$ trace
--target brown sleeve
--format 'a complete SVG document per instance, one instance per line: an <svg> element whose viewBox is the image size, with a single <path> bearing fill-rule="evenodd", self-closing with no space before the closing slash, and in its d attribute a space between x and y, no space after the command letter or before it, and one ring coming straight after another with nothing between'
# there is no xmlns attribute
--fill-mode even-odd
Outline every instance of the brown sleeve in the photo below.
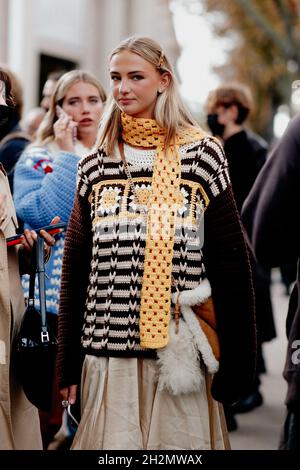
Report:
<svg viewBox="0 0 300 470"><path fill-rule="evenodd" d="M256 359L256 337L255 318L254 295L248 251L236 205L233 196L231 185L216 197L211 199L210 204L205 214L205 235L204 244L205 264L207 268L207 275L212 287L212 293L216 314L221 353L219 370L213 379L212 394L216 400L225 403L233 403L248 393L253 381Z"/></svg>
<svg viewBox="0 0 300 470"><path fill-rule="evenodd" d="M81 341L81 332L85 307L86 293L88 284L89 270L92 248L91 222L89 212L89 204L86 198L81 197L79 193L77 192L67 230L64 250L60 297L60 302L58 322L58 340L59 344L58 348L57 367L59 385L60 389L70 385L80 383L81 366L82 362Z"/></svg>

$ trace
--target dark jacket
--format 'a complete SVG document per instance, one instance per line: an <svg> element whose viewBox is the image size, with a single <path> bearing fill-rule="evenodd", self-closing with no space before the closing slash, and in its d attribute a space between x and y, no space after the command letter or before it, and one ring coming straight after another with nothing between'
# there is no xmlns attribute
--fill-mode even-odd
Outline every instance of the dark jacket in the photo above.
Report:
<svg viewBox="0 0 300 470"><path fill-rule="evenodd" d="M227 157L229 168L230 177L236 202L239 212L241 212L242 206L253 185L258 174L265 162L268 148L267 143L259 136L248 130L244 129L239 132L229 137L224 143L224 150Z"/></svg>
<svg viewBox="0 0 300 470"><path fill-rule="evenodd" d="M259 262L267 266L279 266L284 263L299 260L300 242L299 226L300 176L300 116L296 116L290 124L284 135L272 153L258 177L245 203L242 214L243 222ZM288 384L286 403L289 408L295 411L300 409L300 306L299 302L300 280L298 271L296 284L291 296L287 321L288 348L284 372L284 376Z"/></svg>
<svg viewBox="0 0 300 470"><path fill-rule="evenodd" d="M6 124L5 128L0 129L0 163L2 163L5 170L7 174L10 186L11 191L13 194L13 179L15 166L21 154L30 140L29 136L27 136L25 132L21 130L17 119L18 118L14 117Z"/></svg>
<svg viewBox="0 0 300 470"><path fill-rule="evenodd" d="M243 129L228 138L224 143L224 150L227 157L232 188L239 212L241 212L242 206L266 160L268 146L267 142L258 135L247 129ZM264 269L256 263L253 258L252 263L253 278L255 293L255 298L257 330L257 336L259 344L268 341L276 337L270 291L270 270Z"/></svg>

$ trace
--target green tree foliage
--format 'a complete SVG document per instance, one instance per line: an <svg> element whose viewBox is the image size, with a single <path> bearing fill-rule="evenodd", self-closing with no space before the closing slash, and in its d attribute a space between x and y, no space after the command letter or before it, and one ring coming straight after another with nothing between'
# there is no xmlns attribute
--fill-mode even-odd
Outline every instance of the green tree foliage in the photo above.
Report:
<svg viewBox="0 0 300 470"><path fill-rule="evenodd" d="M291 86L292 82L299 77L300 69L300 0L182 0L184 4L195 12L195 3L201 3L208 14L207 19L212 22L215 32L220 36L232 38L233 47L229 53L226 64L215 69L223 80L230 81L240 81L249 85L253 92L256 108L252 116L252 124L253 128L267 137L271 136L272 119L279 104L290 102Z"/></svg>

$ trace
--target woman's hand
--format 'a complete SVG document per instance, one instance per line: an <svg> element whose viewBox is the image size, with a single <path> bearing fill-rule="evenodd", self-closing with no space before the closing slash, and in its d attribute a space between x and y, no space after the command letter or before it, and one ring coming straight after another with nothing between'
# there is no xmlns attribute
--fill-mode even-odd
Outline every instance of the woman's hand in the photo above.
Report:
<svg viewBox="0 0 300 470"><path fill-rule="evenodd" d="M61 389L60 392L64 400L69 402L70 405L75 404L76 400L76 394L78 385L71 385L71 386Z"/></svg>
<svg viewBox="0 0 300 470"><path fill-rule="evenodd" d="M56 144L57 143L61 150L74 153L75 152L74 145L74 137L77 132L77 123L69 116L63 112L55 123L54 122L53 128L55 140Z"/></svg>
<svg viewBox="0 0 300 470"><path fill-rule="evenodd" d="M3 223L7 216L8 215L7 210L7 206L6 202L7 196L3 194L0 194L0 225Z"/></svg>
<svg viewBox="0 0 300 470"><path fill-rule="evenodd" d="M37 233L33 230L26 229L21 237L21 241L22 245L27 252L31 252L33 248L34 244L37 239ZM55 238L44 230L40 230L40 235L44 238L45 242L44 248L45 250L45 258L48 258L50 256L50 252L51 248L55 243ZM51 221L51 225L56 224L60 221L60 217L59 216L55 216Z"/></svg>

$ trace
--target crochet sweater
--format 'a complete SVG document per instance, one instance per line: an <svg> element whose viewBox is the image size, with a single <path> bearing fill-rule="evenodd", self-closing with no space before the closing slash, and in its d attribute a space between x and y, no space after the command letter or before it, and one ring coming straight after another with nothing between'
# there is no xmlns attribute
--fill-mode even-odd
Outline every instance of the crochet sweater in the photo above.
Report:
<svg viewBox="0 0 300 470"><path fill-rule="evenodd" d="M55 215L59 215L62 222L68 222L73 204L76 187L76 176L79 157L71 153L60 151L53 143L47 147L30 147L24 151L15 169L14 186L14 200L18 217L25 223L25 227L38 228L49 224ZM59 296L62 261L65 234L56 236L56 243L52 250L50 259L46 265L46 306L48 312L58 314ZM29 285L29 276L23 276L24 296L28 297ZM39 307L39 294L36 286L35 294L37 307Z"/></svg>
<svg viewBox="0 0 300 470"><path fill-rule="evenodd" d="M128 357L133 356L154 357L155 351L142 348L139 342L139 312L142 274L144 269L144 254L147 229L143 211L136 203L135 194L145 210L151 190L152 164L144 158L141 164L128 162L135 187L133 194L120 157L109 157L101 150L97 153L84 158L79 165L78 188L67 233L63 265L59 322L59 340L58 369L61 388L79 382L82 353L86 354ZM215 378L214 393L218 401L234 401L248 388L253 376L255 353L255 334L252 285L247 251L228 176L227 162L222 149L215 139L207 137L198 142L181 147L181 201L177 213L173 258L173 290L193 292L208 276L211 285L215 306L221 345L220 370ZM228 379L234 381L233 388L228 386ZM237 376L241 382L236 389ZM164 260L157 260L159 267Z"/></svg>

